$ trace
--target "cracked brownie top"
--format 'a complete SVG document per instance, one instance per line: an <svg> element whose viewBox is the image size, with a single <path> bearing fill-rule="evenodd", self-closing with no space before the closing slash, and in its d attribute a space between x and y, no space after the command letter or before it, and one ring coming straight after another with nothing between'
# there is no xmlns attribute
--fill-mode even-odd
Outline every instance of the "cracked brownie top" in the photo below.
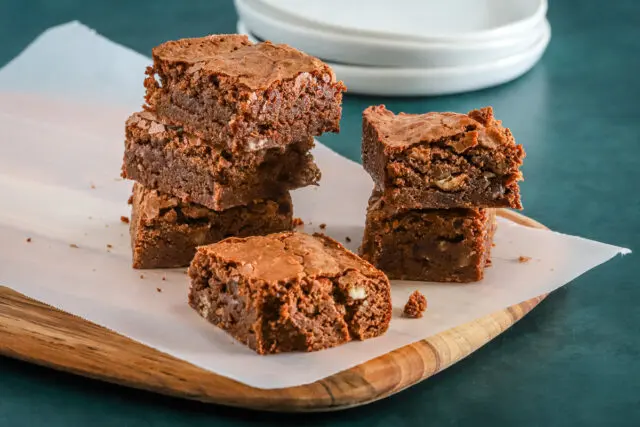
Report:
<svg viewBox="0 0 640 427"><path fill-rule="evenodd" d="M432 112L424 114L408 114L404 113L394 114L383 105L368 107L363 114L363 119L376 129L380 142L390 151L405 150L416 144L423 143L434 143L443 141L457 152L461 153L472 147L479 145L493 150L499 145L516 145L513 137L507 128L502 127L501 122L495 119L492 107L487 107L464 114L448 112ZM462 134L463 138L453 138Z"/></svg>
<svg viewBox="0 0 640 427"><path fill-rule="evenodd" d="M229 238L215 245L199 248L217 259L236 264L246 278L258 278L268 282L284 281L322 276L326 277L337 276L348 270L354 270L369 278L380 278L384 275L370 264L344 248L341 244L326 236L319 234L312 235L295 232L286 232L263 236L257 236L246 238Z"/></svg>
<svg viewBox="0 0 640 427"><path fill-rule="evenodd" d="M318 59L284 44L274 44L268 41L256 44L251 43L245 35L214 35L200 38L183 39L164 43L152 49L154 59L158 62L190 65L186 73L201 73L232 78L241 84L252 90L265 89L275 82L294 78L303 73L322 73L327 82L335 82L335 75L330 67Z"/></svg>

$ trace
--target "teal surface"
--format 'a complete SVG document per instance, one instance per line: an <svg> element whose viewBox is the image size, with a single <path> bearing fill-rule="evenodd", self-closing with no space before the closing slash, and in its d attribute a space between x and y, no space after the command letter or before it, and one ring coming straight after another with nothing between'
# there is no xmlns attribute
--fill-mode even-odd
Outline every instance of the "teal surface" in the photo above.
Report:
<svg viewBox="0 0 640 427"><path fill-rule="evenodd" d="M431 379L386 400L364 407L338 413L307 415L264 414L184 401L106 384L0 358L0 426L235 426L296 424L350 426L396 426L413 425L458 426L640 426L640 268L636 254L609 262L577 279L570 286L557 291L517 325L466 360ZM355 160L359 157L361 111L368 105L383 102L394 111L419 112L441 110L463 111L490 104L528 152L522 188L526 214L557 230L640 250L640 2L633 0L587 2L551 0L549 16L553 30L552 43L539 65L524 77L501 87L459 96L405 99L348 96L345 101L342 134L321 139L336 150ZM116 41L148 55L152 46L168 39L234 31L236 18L231 1L47 1L1 0L0 5L0 65L11 59L30 41L49 26L77 19Z"/></svg>

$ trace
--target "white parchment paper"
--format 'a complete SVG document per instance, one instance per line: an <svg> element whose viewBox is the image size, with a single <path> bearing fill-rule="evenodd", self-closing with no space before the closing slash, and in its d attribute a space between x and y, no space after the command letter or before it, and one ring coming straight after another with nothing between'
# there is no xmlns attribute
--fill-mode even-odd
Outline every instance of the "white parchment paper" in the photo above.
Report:
<svg viewBox="0 0 640 427"><path fill-rule="evenodd" d="M50 29L0 72L0 199L0 283L29 296L109 328L124 335L216 373L259 388L278 388L310 383L386 353L397 348L560 287L586 271L627 250L581 238L522 227L501 219L493 253L493 265L482 282L468 285L393 282L394 316L389 331L382 337L315 353L259 356L199 317L186 303L188 285L184 270L135 271L131 268L128 228L119 218L130 213L126 203L132 184L118 179L123 151L124 121L131 112L139 110L143 94L142 79L148 58L108 41L77 22ZM343 242L347 235L353 240L346 246L356 251L362 235L366 204L373 184L361 167L319 144L313 153L324 175L320 187L294 191L295 214L307 222L307 231L313 231L321 223L327 223L325 232ZM423 319L411 320L397 316L411 291L418 288L426 294L430 306ZM519 255L533 258L525 264L517 262Z"/></svg>

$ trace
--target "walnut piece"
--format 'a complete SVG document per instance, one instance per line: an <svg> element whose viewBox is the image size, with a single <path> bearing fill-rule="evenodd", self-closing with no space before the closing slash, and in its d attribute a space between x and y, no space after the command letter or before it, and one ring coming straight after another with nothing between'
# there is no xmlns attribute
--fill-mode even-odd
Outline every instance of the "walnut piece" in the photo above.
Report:
<svg viewBox="0 0 640 427"><path fill-rule="evenodd" d="M456 191L460 189L464 184L467 179L467 175L465 174L454 176L450 176L446 178L435 181L435 185L439 188L444 191Z"/></svg>
<svg viewBox="0 0 640 427"><path fill-rule="evenodd" d="M155 122L152 122L149 128L148 133L152 135L155 134L161 133L165 131L165 128L163 124L153 121Z"/></svg>
<svg viewBox="0 0 640 427"><path fill-rule="evenodd" d="M366 290L364 287L354 286L355 287L350 287L348 290L348 294L351 299L356 300L361 300L366 298L367 297Z"/></svg>

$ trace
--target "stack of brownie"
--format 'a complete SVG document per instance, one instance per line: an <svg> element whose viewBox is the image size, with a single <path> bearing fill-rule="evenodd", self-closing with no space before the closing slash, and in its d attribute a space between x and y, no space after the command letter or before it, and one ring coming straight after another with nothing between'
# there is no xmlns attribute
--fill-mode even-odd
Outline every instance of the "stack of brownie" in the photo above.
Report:
<svg viewBox="0 0 640 427"><path fill-rule="evenodd" d="M148 68L145 81L146 101L144 111L133 114L127 121L123 177L137 181L134 187L131 228L134 268L155 268L187 266L193 257L197 246L213 243L229 236L261 235L292 229L292 207L289 190L318 183L320 173L309 152L314 144L314 137L328 131L338 132L344 84L336 81L333 71L321 61L285 45L266 43L253 44L243 35L221 35L167 42L153 49L153 66Z"/></svg>
<svg viewBox="0 0 640 427"><path fill-rule="evenodd" d="M520 169L524 156L523 147L516 144L511 132L495 119L491 107L472 111L466 115L453 113L394 114L382 106L371 106L363 112L363 165L375 181L375 188L369 202L364 239L360 250L363 257L385 272L390 279L397 279L448 282L470 282L482 280L484 269L490 262L490 253L495 227L495 208L506 207L521 209L518 181L522 179Z"/></svg>

